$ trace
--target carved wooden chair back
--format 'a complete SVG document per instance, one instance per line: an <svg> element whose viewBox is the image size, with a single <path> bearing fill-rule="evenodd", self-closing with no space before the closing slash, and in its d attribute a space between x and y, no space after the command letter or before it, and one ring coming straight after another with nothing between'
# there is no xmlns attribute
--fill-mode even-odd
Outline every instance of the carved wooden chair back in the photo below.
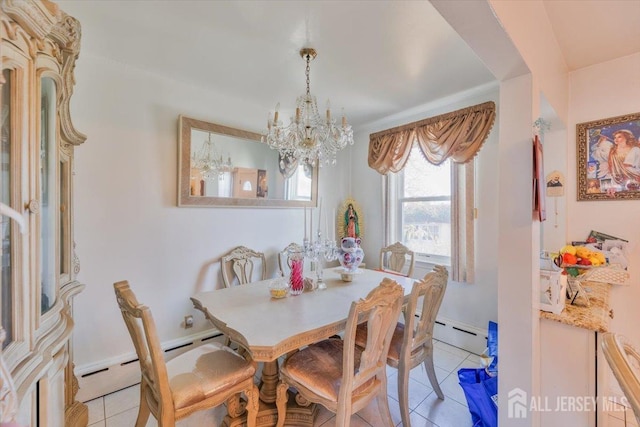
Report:
<svg viewBox="0 0 640 427"><path fill-rule="evenodd" d="M398 283L386 277L380 285L371 291L366 298L352 303L348 316L343 340L331 338L312 345L289 356L283 364L280 375L281 381L277 389L278 427L285 424L287 392L289 386L295 387L300 395L295 400L309 401L319 403L336 414L336 426L348 426L351 415L366 407L371 400L376 399L384 425L393 425L387 400L386 355L389 348L395 324L402 308L404 291ZM355 335L358 324L364 322L368 324L371 331L376 332L368 335L364 348L355 347Z"/></svg>
<svg viewBox="0 0 640 427"><path fill-rule="evenodd" d="M159 426L174 426L176 421L186 417L196 411L212 408L227 401L231 413L237 416L244 412L244 406L240 402L240 393L244 392L247 398L248 425L255 426L258 407L258 390L253 382L256 366L252 360L246 360L229 349L217 343L205 344L181 354L170 361L166 363L150 308L139 303L126 280L114 284L116 298L125 323L133 341L139 360L141 372L141 398L136 427L142 427L146 425L150 412L157 420Z"/></svg>
<svg viewBox="0 0 640 427"><path fill-rule="evenodd" d="M390 271L402 274L408 277L413 276L415 261L415 256L414 252L400 242L397 242L381 249L380 254L380 261L379 259L380 270ZM409 263L405 274L403 271L407 262L407 258L409 258Z"/></svg>
<svg viewBox="0 0 640 427"><path fill-rule="evenodd" d="M605 357L626 398L634 413L637 422L640 424L640 351L632 345L628 339L622 335L611 333L604 333L602 339L602 346Z"/></svg>
<svg viewBox="0 0 640 427"><path fill-rule="evenodd" d="M410 427L408 396L409 374L411 370L423 363L432 387L440 399L445 399L437 380L433 359L433 331L436 317L446 289L448 278L448 272L444 266L435 266L434 270L426 274L423 280L415 282L408 302L404 310L404 323L398 322L395 326L390 347L385 362L390 366L398 369L398 394L403 426ZM370 329L365 325L359 325L356 335L356 342L358 346L364 346L369 334Z"/></svg>
<svg viewBox="0 0 640 427"><path fill-rule="evenodd" d="M278 253L278 265L282 276L285 277L289 275L291 270L291 266L290 262L289 257L290 252L302 252L304 248L300 245L292 242L284 248L284 250Z"/></svg>
<svg viewBox="0 0 640 427"><path fill-rule="evenodd" d="M264 253L255 251L244 246L237 246L221 258L221 269L223 281L226 288L231 287L236 282L241 285L257 280L265 280L267 272L266 269L266 261ZM260 273L258 277L254 279L254 268L260 268Z"/></svg>

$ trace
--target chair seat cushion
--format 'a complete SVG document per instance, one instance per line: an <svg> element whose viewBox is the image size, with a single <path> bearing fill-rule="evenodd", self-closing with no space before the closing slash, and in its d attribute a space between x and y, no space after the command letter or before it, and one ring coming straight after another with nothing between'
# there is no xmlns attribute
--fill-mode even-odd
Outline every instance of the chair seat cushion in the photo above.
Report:
<svg viewBox="0 0 640 427"><path fill-rule="evenodd" d="M175 408L180 409L198 402L235 385L239 382L252 377L255 373L255 366L229 348L216 343L208 343L186 352L178 356L166 363L168 377Z"/></svg>
<svg viewBox="0 0 640 427"><path fill-rule="evenodd" d="M343 374L343 355L344 341L337 339L328 339L317 343L313 344L295 353L288 358L281 368L281 373L304 386L324 398L337 402ZM356 347L354 367L356 371L360 365L362 351ZM359 387L360 390L368 386L368 382ZM358 394L359 390L354 390L354 395Z"/></svg>
<svg viewBox="0 0 640 427"><path fill-rule="evenodd" d="M405 327L403 323L397 322L390 345L387 360L391 360L397 362L399 360L402 347ZM357 347L364 348L367 340L367 324L365 323L357 325L355 342Z"/></svg>

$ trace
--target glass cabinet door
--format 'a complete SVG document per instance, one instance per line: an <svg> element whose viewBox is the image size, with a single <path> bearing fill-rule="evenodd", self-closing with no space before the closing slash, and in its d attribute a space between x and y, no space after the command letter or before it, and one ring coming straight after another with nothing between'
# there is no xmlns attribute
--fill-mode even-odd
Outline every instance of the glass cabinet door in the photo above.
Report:
<svg viewBox="0 0 640 427"><path fill-rule="evenodd" d="M12 225L9 216L1 216L0 238L2 246L0 250L1 258L1 293L0 298L1 304L0 309L2 326L7 334L2 346L4 348L13 341L13 297L12 242ZM2 115L0 158L0 201L6 205L11 207L11 188L12 184L11 169L12 164L11 153L11 91L13 80L13 73L6 68L3 72L4 83L2 87L2 98L0 110Z"/></svg>
<svg viewBox="0 0 640 427"><path fill-rule="evenodd" d="M56 252L57 217L56 213L57 201L56 181L57 151L56 131L57 127L56 118L56 86L54 80L44 76L41 80L40 107L40 183L41 216L40 221L40 258L41 314L45 313L55 304L56 294L56 283L57 275Z"/></svg>

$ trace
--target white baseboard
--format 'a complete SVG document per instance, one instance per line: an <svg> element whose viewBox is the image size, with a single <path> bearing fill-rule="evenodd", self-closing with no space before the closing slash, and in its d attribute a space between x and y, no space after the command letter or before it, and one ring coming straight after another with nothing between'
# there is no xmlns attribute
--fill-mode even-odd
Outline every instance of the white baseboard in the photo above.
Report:
<svg viewBox="0 0 640 427"><path fill-rule="evenodd" d="M105 359L95 363L75 367L79 385L79 391L76 397L78 401L85 402L139 383L140 379L140 370L137 356L134 352L114 358ZM473 353L480 354L484 351L487 345L487 330L478 328L446 318L438 317L434 329L434 338ZM221 342L225 338L216 330L211 330L166 342L162 346L165 350L166 359L169 360L185 351L196 347L210 340Z"/></svg>
<svg viewBox="0 0 640 427"><path fill-rule="evenodd" d="M115 358L105 359L98 362L81 366L77 366L75 370L79 385L79 389L76 399L81 402L86 402L136 384L140 382L140 367L136 353L129 353ZM218 330L211 330L169 341L162 344L166 360L170 360L182 353L210 341L223 342L224 337Z"/></svg>
<svg viewBox="0 0 640 427"><path fill-rule="evenodd" d="M482 329L453 320L441 317L437 317L434 329L434 338L445 343L458 347L475 354L480 354L487 348L487 329Z"/></svg>

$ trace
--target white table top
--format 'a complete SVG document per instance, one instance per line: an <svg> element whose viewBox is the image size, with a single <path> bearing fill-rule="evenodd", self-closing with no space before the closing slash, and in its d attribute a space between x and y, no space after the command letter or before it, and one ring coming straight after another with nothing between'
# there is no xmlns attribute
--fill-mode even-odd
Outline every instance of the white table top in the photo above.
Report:
<svg viewBox="0 0 640 427"><path fill-rule="evenodd" d="M249 350L256 361L271 361L288 352L328 337L343 330L346 324L346 319L352 302L364 297L386 277L396 281L405 288L405 298L410 294L414 279L379 271L362 269L354 278L352 282L344 282L340 279L339 268L327 268L323 273L327 289L304 293L297 296L290 295L281 299L271 299L268 287L269 281L263 281L211 291L197 293L192 298L195 307L204 312L206 317L219 329L234 341L240 343Z"/></svg>

